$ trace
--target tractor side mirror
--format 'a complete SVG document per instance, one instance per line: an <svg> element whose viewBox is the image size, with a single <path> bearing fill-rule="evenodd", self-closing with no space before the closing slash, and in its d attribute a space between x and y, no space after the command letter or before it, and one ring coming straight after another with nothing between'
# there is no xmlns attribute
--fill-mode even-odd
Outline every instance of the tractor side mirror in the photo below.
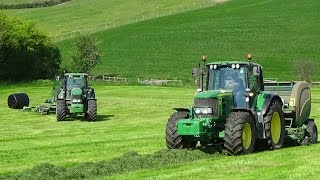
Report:
<svg viewBox="0 0 320 180"><path fill-rule="evenodd" d="M55 80L58 81L60 80L60 76L56 75L58 76L55 76Z"/></svg>
<svg viewBox="0 0 320 180"><path fill-rule="evenodd" d="M192 74L194 78L197 78L199 74L199 69L197 68L193 68L192 70Z"/></svg>
<svg viewBox="0 0 320 180"><path fill-rule="evenodd" d="M256 66L254 66L253 69L253 75L256 76L260 76L260 68Z"/></svg>

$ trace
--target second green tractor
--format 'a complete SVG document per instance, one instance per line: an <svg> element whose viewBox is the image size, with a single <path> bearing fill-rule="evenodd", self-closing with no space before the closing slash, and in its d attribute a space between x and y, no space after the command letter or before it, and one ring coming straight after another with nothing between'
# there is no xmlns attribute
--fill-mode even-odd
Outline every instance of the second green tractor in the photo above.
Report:
<svg viewBox="0 0 320 180"><path fill-rule="evenodd" d="M95 121L97 117L97 98L96 100L94 89L88 86L88 75L84 73L67 73L63 75L60 87L55 89L54 101L56 102L56 115L57 121L61 121L66 119L66 117L70 114L76 115L80 114L84 114L85 118L90 121Z"/></svg>
<svg viewBox="0 0 320 180"><path fill-rule="evenodd" d="M172 114L167 123L166 128L166 144L169 149L195 148L199 141L201 146L207 146L211 144L220 145L230 154L237 155L250 153L257 149L277 149L282 147L286 137L290 138L301 144L305 144L316 143L318 138L317 127L313 119L309 118L311 107L311 95L309 83L303 81L295 82L279 82L276 80L267 80L263 78L263 68L258 63L233 61L231 62L221 62L205 63L206 58L204 57L199 69L193 71L199 78L199 88L194 97L194 103L192 107L188 108L175 108L176 112ZM248 55L248 59L251 60L251 55Z"/></svg>

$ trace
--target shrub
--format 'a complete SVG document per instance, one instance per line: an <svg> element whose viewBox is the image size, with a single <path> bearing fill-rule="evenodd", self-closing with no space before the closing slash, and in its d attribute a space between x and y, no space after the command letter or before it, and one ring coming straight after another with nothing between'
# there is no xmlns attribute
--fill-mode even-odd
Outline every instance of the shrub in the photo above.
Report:
<svg viewBox="0 0 320 180"><path fill-rule="evenodd" d="M61 60L60 50L54 46L48 37L43 34L36 29L33 23L29 22L24 22L16 18L10 18L5 15L0 13L0 29L1 27L0 36L0 80L11 80L15 81L20 80L43 79L52 78L59 68Z"/></svg>
<svg viewBox="0 0 320 180"><path fill-rule="evenodd" d="M80 34L76 37L74 46L75 50L75 55L74 53L73 58L72 67L73 65L72 71L80 72L89 73L94 66L100 62L101 53L97 46L98 44L97 40L93 35L89 34L85 34L81 35Z"/></svg>
<svg viewBox="0 0 320 180"><path fill-rule="evenodd" d="M300 80L309 82L310 83L311 81L310 76L316 72L316 67L315 63L311 60L307 59L299 59L295 61L293 65L296 72L300 79Z"/></svg>

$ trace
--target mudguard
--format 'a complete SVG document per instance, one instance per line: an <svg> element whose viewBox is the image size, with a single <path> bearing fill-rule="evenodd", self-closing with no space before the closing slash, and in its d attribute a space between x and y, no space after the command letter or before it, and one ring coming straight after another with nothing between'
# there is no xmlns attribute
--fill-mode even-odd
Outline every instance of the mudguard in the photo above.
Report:
<svg viewBox="0 0 320 180"><path fill-rule="evenodd" d="M283 104L282 100L278 95L274 94L266 94L265 99L263 105L261 109L261 112L264 116L267 113L270 107L270 105L273 101L277 100L277 101L281 102L281 106L283 106Z"/></svg>

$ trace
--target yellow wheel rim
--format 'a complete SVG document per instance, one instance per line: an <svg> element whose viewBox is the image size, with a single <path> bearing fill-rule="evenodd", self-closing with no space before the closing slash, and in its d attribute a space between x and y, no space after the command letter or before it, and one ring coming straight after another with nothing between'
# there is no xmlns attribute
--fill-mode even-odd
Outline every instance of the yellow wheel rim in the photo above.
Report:
<svg viewBox="0 0 320 180"><path fill-rule="evenodd" d="M242 134L242 138L243 146L246 150L247 149L250 147L252 139L252 132L251 127L249 123L245 123L243 129Z"/></svg>
<svg viewBox="0 0 320 180"><path fill-rule="evenodd" d="M278 112L274 112L271 119L271 135L272 141L276 144L278 143L280 138L281 132L281 124L280 117Z"/></svg>

